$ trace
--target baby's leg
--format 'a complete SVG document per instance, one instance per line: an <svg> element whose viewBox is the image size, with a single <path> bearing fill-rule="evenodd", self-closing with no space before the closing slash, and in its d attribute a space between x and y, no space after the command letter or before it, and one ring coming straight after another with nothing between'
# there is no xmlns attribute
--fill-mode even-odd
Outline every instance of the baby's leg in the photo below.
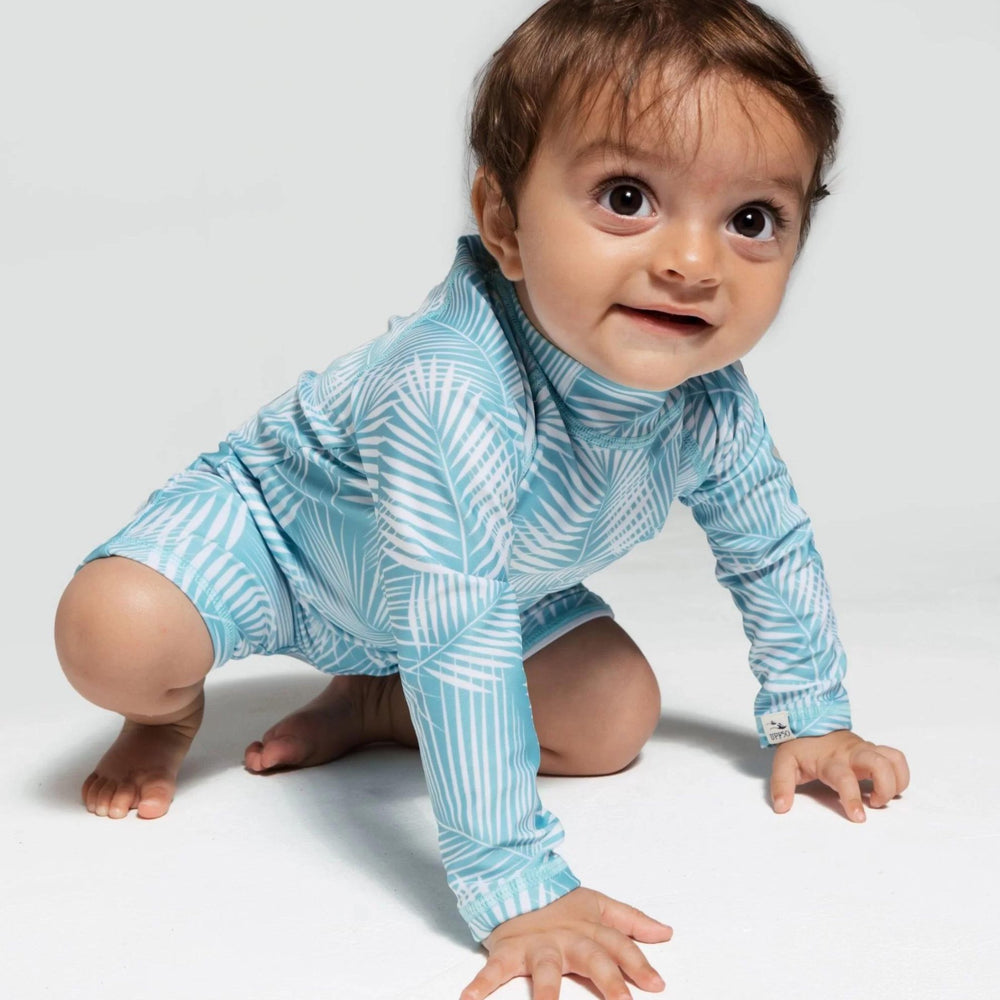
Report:
<svg viewBox="0 0 1000 1000"><path fill-rule="evenodd" d="M541 749L541 774L582 776L610 774L622 770L635 759L659 723L661 703L658 683L648 661L628 634L609 616L586 622L537 652L524 663L534 722Z"/></svg>
<svg viewBox="0 0 1000 1000"><path fill-rule="evenodd" d="M213 662L212 640L201 616L186 594L154 569L123 557L112 556L91 561L78 571L63 594L56 616L56 648L63 670L71 683L86 699L126 717L121 733L84 784L83 797L89 811L118 819L135 807L143 819L164 815L173 797L178 771L200 723L203 709L203 681Z"/></svg>
<svg viewBox="0 0 1000 1000"><path fill-rule="evenodd" d="M659 689L651 667L630 637L611 618L599 618L582 624L527 659L525 670L536 730L541 744L541 773L565 775L607 774L620 770L633 761L657 725L660 711ZM300 767L326 763L359 746L374 742L395 742L415 748L417 741L397 674L390 677L338 677L313 701L281 721L246 749L245 762L248 769L259 773L279 767Z"/></svg>

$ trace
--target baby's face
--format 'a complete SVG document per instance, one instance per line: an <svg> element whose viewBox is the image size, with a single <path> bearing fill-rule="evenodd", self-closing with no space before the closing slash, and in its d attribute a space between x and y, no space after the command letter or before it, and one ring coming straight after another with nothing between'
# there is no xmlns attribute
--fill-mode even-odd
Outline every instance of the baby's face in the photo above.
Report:
<svg viewBox="0 0 1000 1000"><path fill-rule="evenodd" d="M765 332L778 310L796 253L806 196L817 154L779 105L765 92L711 78L682 100L666 133L658 114L647 115L631 125L625 147L611 137L600 101L587 119L546 130L517 197L517 226L496 254L506 276L515 282L520 301L530 320L547 339L589 368L621 385L660 390L671 388L693 376L720 369L746 354Z"/></svg>

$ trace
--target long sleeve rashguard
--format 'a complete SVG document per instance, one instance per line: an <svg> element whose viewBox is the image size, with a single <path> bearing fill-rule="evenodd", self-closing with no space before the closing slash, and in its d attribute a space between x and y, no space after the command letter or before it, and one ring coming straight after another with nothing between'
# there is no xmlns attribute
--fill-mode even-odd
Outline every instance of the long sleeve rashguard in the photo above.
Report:
<svg viewBox="0 0 1000 1000"><path fill-rule="evenodd" d="M392 320L388 333L333 363L323 374L309 373L227 440L226 447L259 486L260 529L298 600L330 625L325 647L313 654L323 670L347 673L399 673L416 730L448 881L475 938L481 939L505 919L544 906L580 884L555 850L563 836L558 821L542 806L535 786L539 757L523 669L525 616L547 600L571 600L579 582L659 532L674 498L690 505L717 558L719 580L733 593L751 643L750 663L761 685L755 708L761 744L774 741L764 726L778 719L796 736L849 727L843 655L810 529L741 367L735 365L661 393L622 387L590 371L545 340L525 318L515 294L477 238L466 237L449 275L412 317Z"/></svg>

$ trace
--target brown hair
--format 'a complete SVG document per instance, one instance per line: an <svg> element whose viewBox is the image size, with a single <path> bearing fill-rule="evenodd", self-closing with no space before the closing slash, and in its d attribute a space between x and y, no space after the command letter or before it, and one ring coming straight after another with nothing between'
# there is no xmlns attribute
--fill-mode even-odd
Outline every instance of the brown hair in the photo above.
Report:
<svg viewBox="0 0 1000 1000"><path fill-rule="evenodd" d="M800 242L806 238L812 205L829 193L822 181L823 172L833 160L840 123L839 107L789 29L748 0L549 0L515 30L480 73L470 122L469 145L479 165L485 169L516 216L516 196L546 122L589 101L591 108L604 88L611 87L612 110L626 130L632 114L630 103L643 82L662 78L669 67L677 96L710 74L725 75L760 88L774 98L816 150L816 164L806 199Z"/></svg>

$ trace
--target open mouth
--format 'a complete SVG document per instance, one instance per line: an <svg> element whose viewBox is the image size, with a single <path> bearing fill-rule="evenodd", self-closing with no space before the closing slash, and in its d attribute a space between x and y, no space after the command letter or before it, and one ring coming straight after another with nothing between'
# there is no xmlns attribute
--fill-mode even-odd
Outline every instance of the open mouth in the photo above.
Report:
<svg viewBox="0 0 1000 1000"><path fill-rule="evenodd" d="M624 312L637 318L645 320L664 328L683 332L694 333L708 328L710 324L701 317L689 314L672 313L658 310L633 308L625 305L618 307Z"/></svg>

